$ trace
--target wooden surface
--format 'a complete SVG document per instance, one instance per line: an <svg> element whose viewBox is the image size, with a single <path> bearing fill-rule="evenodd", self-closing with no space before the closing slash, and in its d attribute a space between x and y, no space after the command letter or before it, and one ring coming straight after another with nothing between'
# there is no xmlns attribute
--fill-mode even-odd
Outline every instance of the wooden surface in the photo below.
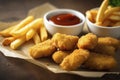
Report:
<svg viewBox="0 0 120 80"><path fill-rule="evenodd" d="M47 70L37 66L24 60L14 58L6 57L0 52L0 80L97 80L103 80L103 78L87 78L76 75L70 74L56 74L51 72ZM103 0L0 0L0 20L3 21L11 21L18 20L24 18L27 14L28 10L44 3L48 2L55 6L59 8L67 8L74 9L80 11L85 14L85 11L92 8L97 7L99 6L102 1Z"/></svg>

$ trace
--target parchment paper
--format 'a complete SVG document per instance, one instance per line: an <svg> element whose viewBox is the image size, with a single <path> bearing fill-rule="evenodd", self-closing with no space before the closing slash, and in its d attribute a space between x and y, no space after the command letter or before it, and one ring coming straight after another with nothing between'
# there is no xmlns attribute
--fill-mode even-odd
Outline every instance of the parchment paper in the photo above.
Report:
<svg viewBox="0 0 120 80"><path fill-rule="evenodd" d="M17 50L13 50L9 48L11 47L7 46L7 47L2 45L1 43L3 38L4 37L0 37L0 51L3 52L4 55L8 57L20 58L32 63L39 66L47 69L55 73L64 73L75 74L86 77L102 77L103 75L107 73L108 74L112 73L112 74L116 73L114 74L119 74L119 72L113 72L115 71L109 72L103 72L95 71L91 71L80 69L78 69L74 71L67 71L63 70L59 67L60 66L56 64L51 60L47 58L42 58L38 60L36 60L31 57L30 56L28 51L29 47L33 45L32 41L29 41L23 45ZM32 15L36 17L34 18L43 17L44 13L45 13L51 10L56 9L57 9L57 8L49 3L45 3L45 4L38 6L32 9L28 12L28 15ZM18 23L20 21L15 21L17 22L0 22L0 30L2 30L8 27ZM85 26L83 31L86 31L87 33L87 28Z"/></svg>

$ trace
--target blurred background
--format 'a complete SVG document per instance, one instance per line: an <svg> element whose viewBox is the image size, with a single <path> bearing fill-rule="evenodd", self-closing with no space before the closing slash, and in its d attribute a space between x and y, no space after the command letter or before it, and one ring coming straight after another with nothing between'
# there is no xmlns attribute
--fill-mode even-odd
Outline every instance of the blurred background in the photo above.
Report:
<svg viewBox="0 0 120 80"><path fill-rule="evenodd" d="M102 0L89 0L91 1L85 0L0 0L0 21L7 21L16 20L24 18L27 14L29 10L35 7L45 3L50 3L58 8L68 8L77 10L82 12L83 13L87 12L85 11L87 10L95 7L95 6L97 7L101 4Z"/></svg>

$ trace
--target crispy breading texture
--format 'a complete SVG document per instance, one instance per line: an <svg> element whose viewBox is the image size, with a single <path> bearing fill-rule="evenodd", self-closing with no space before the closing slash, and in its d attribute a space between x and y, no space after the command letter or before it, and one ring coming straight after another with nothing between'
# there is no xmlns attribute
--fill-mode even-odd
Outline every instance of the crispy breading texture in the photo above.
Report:
<svg viewBox="0 0 120 80"><path fill-rule="evenodd" d="M100 44L112 46L116 48L118 48L120 45L120 41L118 39L111 37L99 37L98 40L99 45Z"/></svg>
<svg viewBox="0 0 120 80"><path fill-rule="evenodd" d="M52 40L49 39L41 43L37 44L30 48L29 53L30 51L30 55L34 58L46 57L52 55L52 52L53 54L56 50L56 48L53 44L52 46Z"/></svg>
<svg viewBox="0 0 120 80"><path fill-rule="evenodd" d="M117 63L117 62L113 56L110 56L97 53L90 53L90 55L88 59L85 63L84 66L90 69L97 70L109 70L115 67L116 67Z"/></svg>
<svg viewBox="0 0 120 80"><path fill-rule="evenodd" d="M89 56L89 51L87 50L81 49L77 49L75 50L74 50L71 54L64 58L61 64L60 65L62 69L69 70L74 70L81 66L88 58Z"/></svg>
<svg viewBox="0 0 120 80"><path fill-rule="evenodd" d="M53 53L52 58L54 61L55 62L58 64L60 64L66 56L67 56L72 52L68 51L55 51L57 52Z"/></svg>
<svg viewBox="0 0 120 80"><path fill-rule="evenodd" d="M98 40L97 36L92 33L89 33L87 34L83 36L82 35L80 39L79 39L77 44L78 48L89 49L93 49L97 44Z"/></svg>
<svg viewBox="0 0 120 80"><path fill-rule="evenodd" d="M115 48L112 46L107 45L103 45L98 43L97 46L92 50L95 52L108 55L114 56L116 52L115 53Z"/></svg>
<svg viewBox="0 0 120 80"><path fill-rule="evenodd" d="M54 43L55 46L61 50L70 50L74 49L77 43L79 38L78 37L78 36L67 35L65 34L58 33L54 34L52 39Z"/></svg>

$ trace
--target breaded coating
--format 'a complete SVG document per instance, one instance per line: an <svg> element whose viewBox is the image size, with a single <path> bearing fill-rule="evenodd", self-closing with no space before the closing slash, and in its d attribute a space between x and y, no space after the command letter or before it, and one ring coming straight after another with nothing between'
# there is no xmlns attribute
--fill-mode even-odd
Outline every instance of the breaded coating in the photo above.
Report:
<svg viewBox="0 0 120 80"><path fill-rule="evenodd" d="M55 46L61 50L71 50L75 48L79 38L78 37L78 36L67 35L65 34L57 33L55 34L54 34L52 39L54 43Z"/></svg>
<svg viewBox="0 0 120 80"><path fill-rule="evenodd" d="M103 45L98 43L97 45L93 50L93 52L101 53L104 54L114 56L116 52L114 47L112 46L107 45Z"/></svg>
<svg viewBox="0 0 120 80"><path fill-rule="evenodd" d="M85 63L84 66L90 69L97 70L109 70L115 67L116 67L117 63L114 57L112 56L105 55L98 53L90 53L90 55L88 59Z"/></svg>
<svg viewBox="0 0 120 80"><path fill-rule="evenodd" d="M78 48L89 49L93 49L97 44L98 40L97 36L92 33L89 33L83 36L79 39L77 44Z"/></svg>
<svg viewBox="0 0 120 80"><path fill-rule="evenodd" d="M52 54L56 51L56 47L53 45L51 44L53 44L52 40L48 39L50 40L47 40L43 42L33 46L34 47L31 47L29 51L31 56L34 58L46 57L51 55Z"/></svg>
<svg viewBox="0 0 120 80"><path fill-rule="evenodd" d="M57 64L60 64L66 56L70 54L72 52L68 51L55 51L57 52L53 53L52 58Z"/></svg>
<svg viewBox="0 0 120 80"><path fill-rule="evenodd" d="M88 59L89 55L89 51L84 49L77 49L75 50L69 55L65 57L60 65L62 69L67 70L74 70L81 66L81 64L82 64Z"/></svg>
<svg viewBox="0 0 120 80"><path fill-rule="evenodd" d="M110 37L99 37L98 40L99 45L100 44L112 46L116 48L118 48L120 45L120 41L118 39Z"/></svg>

